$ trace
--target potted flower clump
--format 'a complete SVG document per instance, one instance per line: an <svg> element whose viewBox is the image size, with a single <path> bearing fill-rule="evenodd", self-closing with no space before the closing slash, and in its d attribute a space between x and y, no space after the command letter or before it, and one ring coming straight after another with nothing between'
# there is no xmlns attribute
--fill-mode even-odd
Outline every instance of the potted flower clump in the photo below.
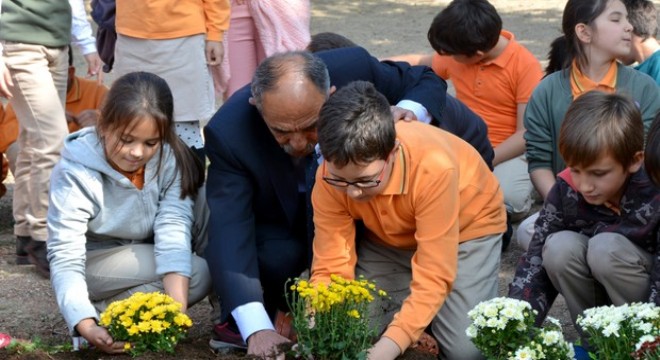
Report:
<svg viewBox="0 0 660 360"><path fill-rule="evenodd" d="M323 360L356 359L366 359L367 353L377 333L376 327L371 323L368 313L370 304L377 298L386 296L385 292L377 289L375 284L361 277L355 280L348 280L336 275L331 275L331 282L327 285L322 283L314 285L303 279L295 279L290 288L291 292L286 296L291 310L292 322L297 334L297 344L294 349L297 356L307 359Z"/></svg>
<svg viewBox="0 0 660 360"><path fill-rule="evenodd" d="M169 296L158 292L150 293L137 292L129 298L111 303L100 317L100 325L106 327L114 340L125 342L125 348L128 353L136 357L147 351L174 353L176 344L186 335L187 329L192 326L192 321L186 314L180 311L182 306L180 303L176 302Z"/></svg>
<svg viewBox="0 0 660 360"><path fill-rule="evenodd" d="M624 359L628 358L641 359L660 359L660 352L657 348L660 335L660 307L650 303L632 303L619 306L603 306L588 309L584 311L584 315L578 316L577 323L583 330L589 340L590 354L591 358L606 359Z"/></svg>
<svg viewBox="0 0 660 360"><path fill-rule="evenodd" d="M549 317L545 327L538 327L534 325L536 313L528 302L504 297L499 297L480 303L467 314L472 322L466 331L466 334L487 359L526 359L564 360L574 358L574 350L572 344L565 341L563 335L559 321Z"/></svg>

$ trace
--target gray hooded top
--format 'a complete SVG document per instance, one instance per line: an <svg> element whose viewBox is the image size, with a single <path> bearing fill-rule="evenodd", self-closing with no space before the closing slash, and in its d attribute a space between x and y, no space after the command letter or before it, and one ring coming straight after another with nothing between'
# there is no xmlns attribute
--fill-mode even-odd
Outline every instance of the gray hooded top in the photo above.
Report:
<svg viewBox="0 0 660 360"><path fill-rule="evenodd" d="M103 147L94 128L86 128L68 136L65 141L61 159L52 172L50 188L50 201L47 218L48 228L48 255L51 271L51 279L59 307L71 331L84 318L98 318L96 311L89 300L85 275L86 251L138 243L153 243L157 275L163 275L172 272L191 277L191 230L193 219L193 200L189 197L180 200L180 177L176 169L174 154L168 145L163 144L146 166L143 190L137 189L129 179L111 167L106 158ZM156 172L162 150L162 161L160 172Z"/></svg>

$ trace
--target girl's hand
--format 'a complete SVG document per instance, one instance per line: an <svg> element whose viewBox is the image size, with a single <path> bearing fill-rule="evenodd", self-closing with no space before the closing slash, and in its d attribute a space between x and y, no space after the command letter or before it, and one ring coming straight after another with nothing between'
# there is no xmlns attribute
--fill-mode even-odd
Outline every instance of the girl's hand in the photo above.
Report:
<svg viewBox="0 0 660 360"><path fill-rule="evenodd" d="M124 346L124 342L115 342L105 328L98 325L94 319L89 318L83 320L76 326L76 330L92 345L106 353L111 354L122 353L125 351Z"/></svg>

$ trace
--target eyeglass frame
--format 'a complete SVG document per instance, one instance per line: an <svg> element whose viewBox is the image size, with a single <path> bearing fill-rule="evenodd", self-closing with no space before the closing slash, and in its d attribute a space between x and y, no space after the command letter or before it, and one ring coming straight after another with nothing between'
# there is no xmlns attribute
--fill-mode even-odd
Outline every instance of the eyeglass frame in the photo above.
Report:
<svg viewBox="0 0 660 360"><path fill-rule="evenodd" d="M378 187L384 179L385 171L387 167L391 154L390 153L385 161L385 163L378 175L378 178L374 180L349 181L331 178L324 176L322 178L325 182L332 186L343 188L347 188L351 185L359 189L366 189ZM325 174L326 172L326 160L324 160L323 163L322 173ZM370 183L366 186L365 183Z"/></svg>

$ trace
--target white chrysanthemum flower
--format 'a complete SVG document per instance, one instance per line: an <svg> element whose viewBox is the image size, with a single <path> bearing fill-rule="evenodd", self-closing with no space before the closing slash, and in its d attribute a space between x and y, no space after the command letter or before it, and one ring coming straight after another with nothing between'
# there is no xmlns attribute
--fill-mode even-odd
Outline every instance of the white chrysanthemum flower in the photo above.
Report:
<svg viewBox="0 0 660 360"><path fill-rule="evenodd" d="M558 331L543 331L542 336L543 344L548 345L552 345L556 344L561 340L563 340L563 335Z"/></svg>
<svg viewBox="0 0 660 360"><path fill-rule="evenodd" d="M653 328L653 324L646 322L642 322L634 324L634 327L639 330L646 334L648 334L652 332Z"/></svg>
<svg viewBox="0 0 660 360"><path fill-rule="evenodd" d="M547 316L545 321L546 321L551 324L559 328L561 328L562 327L561 322L557 319L553 317L549 316Z"/></svg>
<svg viewBox="0 0 660 360"><path fill-rule="evenodd" d="M490 328L497 328L498 320L497 318L488 318L486 322L486 326Z"/></svg>
<svg viewBox="0 0 660 360"><path fill-rule="evenodd" d="M509 359L516 360L532 360L536 359L535 352L535 351L526 346L519 349L515 352L514 356Z"/></svg>
<svg viewBox="0 0 660 360"><path fill-rule="evenodd" d="M514 319L516 316L516 312L514 308L510 307L506 307L500 311L500 315L505 318L510 319Z"/></svg>
<svg viewBox="0 0 660 360"><path fill-rule="evenodd" d="M482 328L486 326L486 318L482 316L477 316L473 321L474 325L480 328Z"/></svg>
<svg viewBox="0 0 660 360"><path fill-rule="evenodd" d="M497 305L493 304L487 304L483 310L483 315L489 318L497 317L499 313L499 309L498 309Z"/></svg>
<svg viewBox="0 0 660 360"><path fill-rule="evenodd" d="M649 342L654 342L656 337L651 335L645 335L640 338L635 347L635 351L639 351L642 347L644 343Z"/></svg>
<svg viewBox="0 0 660 360"><path fill-rule="evenodd" d="M466 330L466 334L469 338L473 338L477 337L478 333L478 332L477 328L473 325L470 325Z"/></svg>
<svg viewBox="0 0 660 360"><path fill-rule="evenodd" d="M574 359L575 357L575 350L571 343L567 344L568 348L568 358L570 359Z"/></svg>
<svg viewBox="0 0 660 360"><path fill-rule="evenodd" d="M603 328L602 332L605 337L609 337L613 335L616 337L620 336L619 335L619 331L620 327L618 323L611 323L607 325Z"/></svg>
<svg viewBox="0 0 660 360"><path fill-rule="evenodd" d="M516 325L516 330L521 332L527 330L527 325L524 323L521 322Z"/></svg>
<svg viewBox="0 0 660 360"><path fill-rule="evenodd" d="M495 327L500 330L504 330L506 328L508 321L506 318L501 318L497 320L496 325Z"/></svg>

